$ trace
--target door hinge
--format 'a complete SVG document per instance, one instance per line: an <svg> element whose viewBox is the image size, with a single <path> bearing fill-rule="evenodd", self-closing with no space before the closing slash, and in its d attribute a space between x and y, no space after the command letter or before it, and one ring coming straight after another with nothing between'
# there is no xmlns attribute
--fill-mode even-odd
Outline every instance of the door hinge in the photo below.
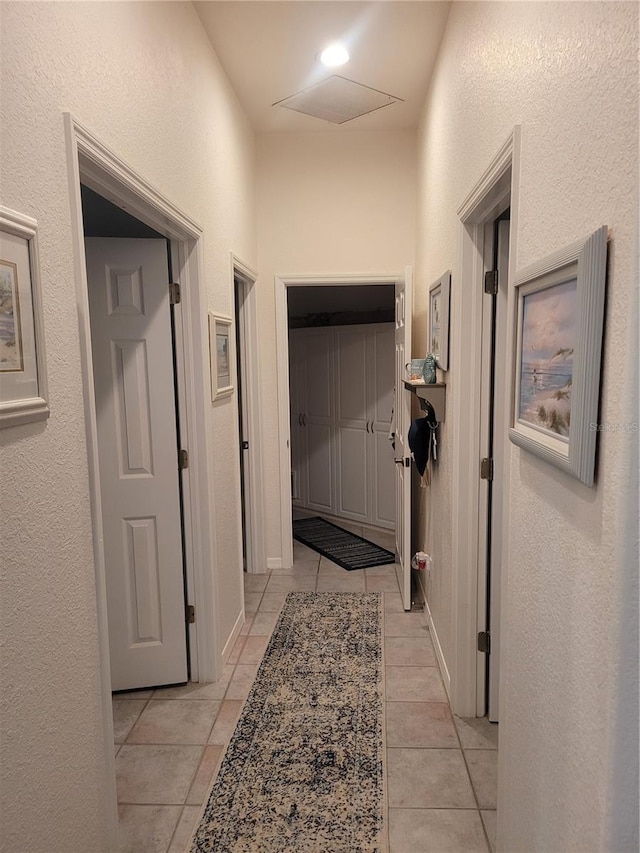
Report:
<svg viewBox="0 0 640 853"><path fill-rule="evenodd" d="M484 285L484 293L491 295L497 295L498 291L498 270L493 270L485 272Z"/></svg>
<svg viewBox="0 0 640 853"><path fill-rule="evenodd" d="M493 458L483 458L481 461L480 471L480 475L481 479L490 481L493 480L494 467Z"/></svg>
<svg viewBox="0 0 640 853"><path fill-rule="evenodd" d="M491 641L490 638L490 631L485 631L483 632L479 632L477 636L477 651L489 654L490 652Z"/></svg>
<svg viewBox="0 0 640 853"><path fill-rule="evenodd" d="M245 440L243 440L242 443L242 450L248 450L249 448L249 442Z"/></svg>
<svg viewBox="0 0 640 853"><path fill-rule="evenodd" d="M179 283L171 282L169 286L170 304L173 305L177 304L181 302L181 288Z"/></svg>
<svg viewBox="0 0 640 853"><path fill-rule="evenodd" d="M178 460L179 470L183 470L188 468L189 464L188 451L184 449L179 449Z"/></svg>
<svg viewBox="0 0 640 853"><path fill-rule="evenodd" d="M195 623L195 605L186 605L186 621L189 625Z"/></svg>

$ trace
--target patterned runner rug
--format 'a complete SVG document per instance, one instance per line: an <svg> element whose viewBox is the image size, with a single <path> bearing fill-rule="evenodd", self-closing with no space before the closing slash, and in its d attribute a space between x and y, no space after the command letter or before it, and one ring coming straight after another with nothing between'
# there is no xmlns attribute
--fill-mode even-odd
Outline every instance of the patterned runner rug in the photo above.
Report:
<svg viewBox="0 0 640 853"><path fill-rule="evenodd" d="M395 562L395 554L320 517L296 519L293 523L293 537L347 570L352 570L388 564Z"/></svg>
<svg viewBox="0 0 640 853"><path fill-rule="evenodd" d="M193 840L192 853L284 853L291 850L318 853L379 853L386 848L383 840L384 808L381 614L382 596L378 593L324 593L302 592L289 594L213 786Z"/></svg>

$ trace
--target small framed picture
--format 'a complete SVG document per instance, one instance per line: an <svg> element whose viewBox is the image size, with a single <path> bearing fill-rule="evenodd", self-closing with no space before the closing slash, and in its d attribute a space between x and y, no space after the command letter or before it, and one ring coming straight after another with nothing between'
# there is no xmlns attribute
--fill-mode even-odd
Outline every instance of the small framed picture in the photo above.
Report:
<svg viewBox="0 0 640 853"><path fill-rule="evenodd" d="M434 356L438 367L445 372L448 368L449 330L449 315L451 271L448 271L429 287L429 335L428 352Z"/></svg>
<svg viewBox="0 0 640 853"><path fill-rule="evenodd" d="M0 428L14 426L48 418L49 414L40 287L37 236L37 221L4 207L0 206Z"/></svg>
<svg viewBox="0 0 640 853"><path fill-rule="evenodd" d="M232 394L234 389L233 382L233 352L232 319L227 317L209 312L209 335L211 378L211 389L212 401Z"/></svg>
<svg viewBox="0 0 640 853"><path fill-rule="evenodd" d="M587 238L576 242L521 271L515 279L517 314L513 368L514 402L510 438L513 442L553 464L590 486L594 483L598 409L606 277L607 227L602 227Z"/></svg>

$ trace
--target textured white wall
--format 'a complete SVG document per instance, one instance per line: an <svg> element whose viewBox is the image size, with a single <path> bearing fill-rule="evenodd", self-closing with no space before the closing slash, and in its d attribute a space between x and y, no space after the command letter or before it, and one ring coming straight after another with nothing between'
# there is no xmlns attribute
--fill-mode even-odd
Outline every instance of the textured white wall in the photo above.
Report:
<svg viewBox="0 0 640 853"><path fill-rule="evenodd" d="M423 348L428 284L451 267L454 287L461 287L456 268L459 227L456 210L516 124L523 125L517 269L606 224L612 233L603 358L601 421L614 424L628 419L625 385L626 368L638 357L636 345L629 349L629 326L638 322L630 301L637 274L634 236L638 220L638 9L636 3L517 3L453 3L419 134L419 193L417 216L416 352ZM630 630L620 625L622 590L629 586L637 547L615 548L627 521L625 484L631 476L637 491L637 470L629 467L637 434L601 433L596 487L591 490L520 449L510 445L511 528L509 533L508 590L503 612L504 714L500 728L499 847L506 851L581 853L609 849L607 822L615 824L618 804L609 787L614 758L616 779L633 780L637 753L620 754L616 717L620 685L618 673L622 637ZM448 416L440 446L440 473L430 490L430 518L421 520L422 544L434 551L436 575L428 593L438 632L453 667L451 626L452 568L449 560L451 477L447 449L452 447L453 422ZM625 827L618 830L616 852L636 849L627 809ZM466 342L451 340L453 360Z"/></svg>
<svg viewBox="0 0 640 853"><path fill-rule="evenodd" d="M408 132L353 132L343 135L318 132L305 134L265 134L258 137L258 181L257 200L259 283L261 373L264 475L267 486L265 523L267 555L278 559L282 552L279 502L273 498L279 493L279 456L277 428L277 394L274 275L365 273L377 274L402 273L406 265L413 263L415 192L415 134Z"/></svg>
<svg viewBox="0 0 640 853"><path fill-rule="evenodd" d="M228 252L232 250L255 266L254 138L190 3L2 3L2 203L37 218L40 228L41 271L51 415L47 422L0 431L2 573L1 620L1 848L9 853L20 851L113 851L113 815L105 813L106 783L100 704L94 578L68 186L62 112L68 110L121 157L204 227L204 279L209 307L228 314L233 311ZM215 458L215 530L220 571L220 637L224 641L242 608L236 403L235 399L214 408L211 441Z"/></svg>

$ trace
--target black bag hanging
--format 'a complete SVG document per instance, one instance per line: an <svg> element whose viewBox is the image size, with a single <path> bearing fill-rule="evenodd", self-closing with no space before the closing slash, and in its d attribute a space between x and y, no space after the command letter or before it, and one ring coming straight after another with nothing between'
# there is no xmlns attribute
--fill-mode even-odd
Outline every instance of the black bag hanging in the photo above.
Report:
<svg viewBox="0 0 640 853"><path fill-rule="evenodd" d="M425 413L424 417L418 418L411 423L408 434L408 442L419 474L423 478L430 459L437 459L437 448L436 431L438 424L433 406L428 400L422 402Z"/></svg>

